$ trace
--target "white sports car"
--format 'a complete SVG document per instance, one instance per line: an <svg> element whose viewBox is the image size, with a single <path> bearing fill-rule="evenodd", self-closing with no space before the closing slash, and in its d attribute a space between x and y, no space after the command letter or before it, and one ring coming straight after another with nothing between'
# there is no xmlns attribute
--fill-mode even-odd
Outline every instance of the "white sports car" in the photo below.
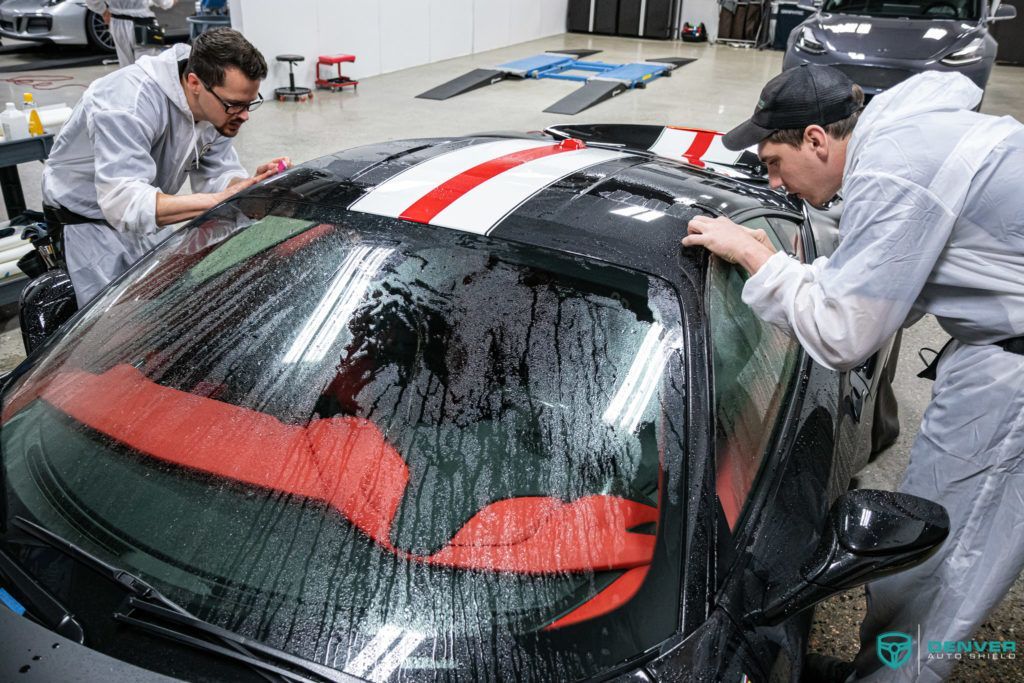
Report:
<svg viewBox="0 0 1024 683"><path fill-rule="evenodd" d="M101 16L89 10L81 0L7 0L0 4L0 35L9 38L65 45L87 45L113 53L115 47L107 26ZM153 9L158 21L165 29L169 38L188 36L186 17L194 13L195 3L184 0L179 0L170 10Z"/></svg>

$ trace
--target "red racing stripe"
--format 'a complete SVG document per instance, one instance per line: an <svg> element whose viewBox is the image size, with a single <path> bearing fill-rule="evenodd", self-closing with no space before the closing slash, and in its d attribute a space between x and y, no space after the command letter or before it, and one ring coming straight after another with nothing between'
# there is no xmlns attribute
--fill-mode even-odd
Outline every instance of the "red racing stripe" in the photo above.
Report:
<svg viewBox="0 0 1024 683"><path fill-rule="evenodd" d="M510 169L528 162L548 156L581 148L583 146L574 140L568 140L558 144L533 148L505 155L478 165L448 180L425 195L410 206L400 215L401 219L422 223L428 223L438 214L468 192L490 179ZM571 142L576 144L565 144Z"/></svg>
<svg viewBox="0 0 1024 683"><path fill-rule="evenodd" d="M702 158L707 152L715 138L716 133L709 131L699 131L695 130L695 137L686 152L682 155L689 163L703 169L704 165Z"/></svg>

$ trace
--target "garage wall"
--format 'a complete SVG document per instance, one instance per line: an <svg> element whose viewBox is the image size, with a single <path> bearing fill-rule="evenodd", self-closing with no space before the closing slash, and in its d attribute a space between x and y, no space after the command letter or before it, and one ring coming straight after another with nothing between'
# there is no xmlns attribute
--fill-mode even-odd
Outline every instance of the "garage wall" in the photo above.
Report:
<svg viewBox="0 0 1024 683"><path fill-rule="evenodd" d="M287 84L287 64L276 62L275 56L286 53L302 54L306 59L295 69L297 85L311 85L314 77L315 61L319 55L344 52L357 55L357 62L343 66L346 75L361 78L511 45L565 32L565 20L568 0L289 0L285 2L268 2L264 0L230 0L233 26L245 34L265 55L270 69L265 90Z"/></svg>

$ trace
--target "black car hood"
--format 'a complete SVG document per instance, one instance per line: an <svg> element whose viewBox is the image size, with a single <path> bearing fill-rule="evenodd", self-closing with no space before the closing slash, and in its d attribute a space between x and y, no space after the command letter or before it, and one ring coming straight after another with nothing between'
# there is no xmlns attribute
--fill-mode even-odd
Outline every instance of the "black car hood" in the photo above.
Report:
<svg viewBox="0 0 1024 683"><path fill-rule="evenodd" d="M977 24L961 20L882 18L859 15L837 14L822 14L809 24L819 40L825 41L828 48L832 52L860 54L869 62L877 58L920 60L942 57L954 50L967 34L977 31Z"/></svg>

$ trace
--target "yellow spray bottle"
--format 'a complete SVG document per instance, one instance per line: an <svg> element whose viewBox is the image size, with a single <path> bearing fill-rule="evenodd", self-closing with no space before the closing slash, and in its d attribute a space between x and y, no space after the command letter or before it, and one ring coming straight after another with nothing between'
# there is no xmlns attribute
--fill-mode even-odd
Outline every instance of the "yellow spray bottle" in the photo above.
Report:
<svg viewBox="0 0 1024 683"><path fill-rule="evenodd" d="M26 112L28 117L28 128L30 136L39 136L45 134L32 93L24 93L23 98L23 108Z"/></svg>

